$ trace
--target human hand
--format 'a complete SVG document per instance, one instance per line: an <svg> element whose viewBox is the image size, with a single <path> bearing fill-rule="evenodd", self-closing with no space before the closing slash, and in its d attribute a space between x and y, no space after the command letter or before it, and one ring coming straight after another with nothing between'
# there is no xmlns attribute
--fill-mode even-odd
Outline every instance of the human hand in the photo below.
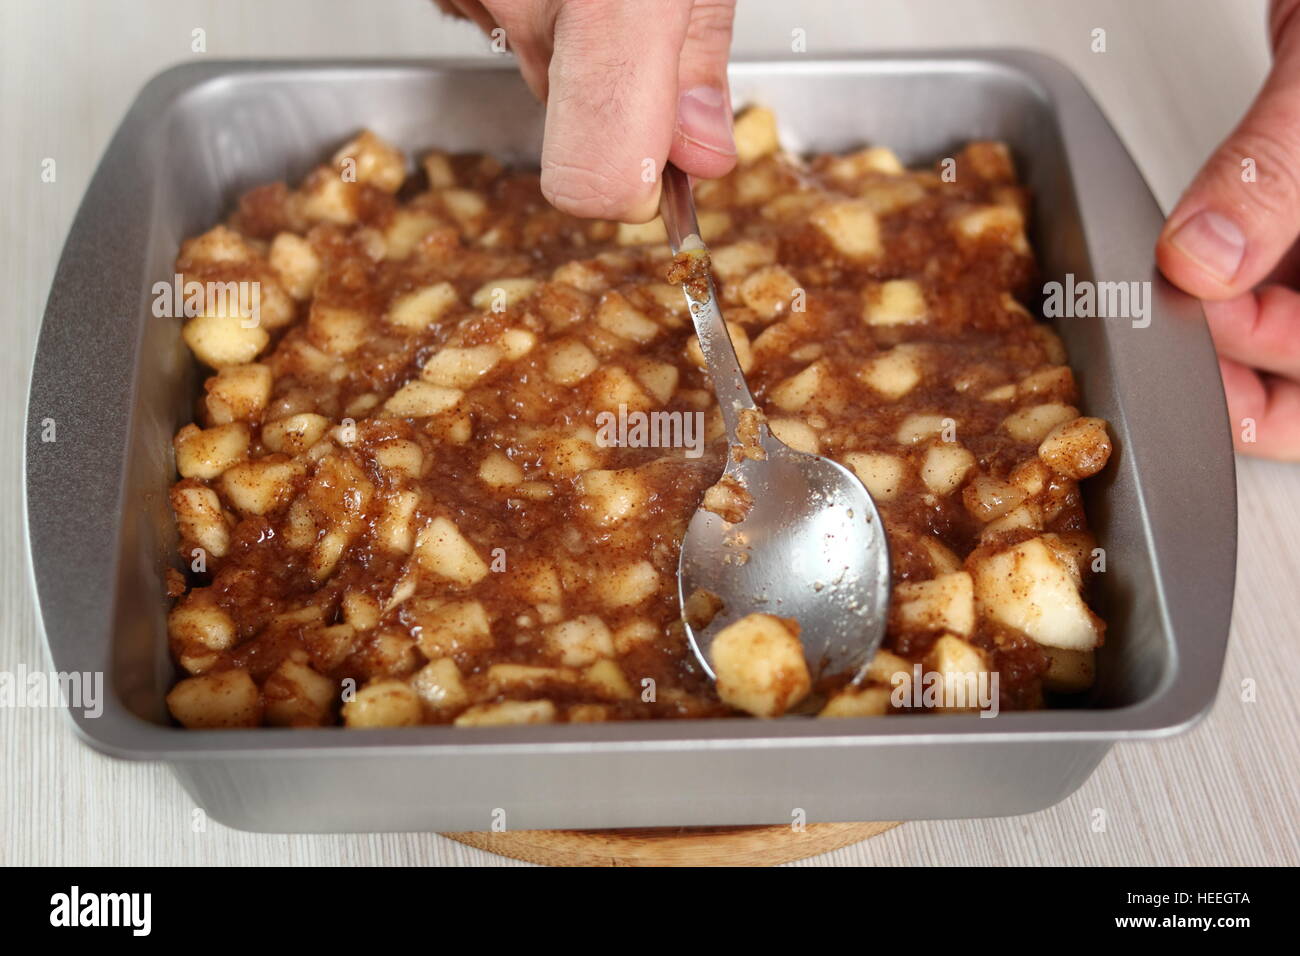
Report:
<svg viewBox="0 0 1300 956"><path fill-rule="evenodd" d="M1300 116L1300 0L1272 0L1269 25L1275 64L1247 115L1207 162L1170 215L1157 246L1157 261L1162 272L1179 287L1201 298L1217 350L1237 449L1245 454L1300 461L1300 293L1295 290L1300 270Z"/></svg>
<svg viewBox="0 0 1300 956"><path fill-rule="evenodd" d="M574 215L644 223L657 213L660 172L668 159L694 177L715 178L728 172L735 162L731 107L726 72L735 0L658 0L653 4L631 0L435 0L444 11L469 18L489 35L500 27L528 86L547 107L541 163L541 191L558 209Z"/></svg>

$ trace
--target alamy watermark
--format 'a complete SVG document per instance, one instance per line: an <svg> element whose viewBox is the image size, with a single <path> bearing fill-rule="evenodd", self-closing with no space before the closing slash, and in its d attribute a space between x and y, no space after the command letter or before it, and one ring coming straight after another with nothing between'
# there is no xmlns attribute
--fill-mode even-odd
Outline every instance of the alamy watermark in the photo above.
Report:
<svg viewBox="0 0 1300 956"><path fill-rule="evenodd" d="M1000 707L1000 679L997 671L923 671L921 664L916 663L911 672L899 671L891 676L892 689L890 697L891 705L896 708L963 710L978 710L981 718L997 717Z"/></svg>
<svg viewBox="0 0 1300 956"><path fill-rule="evenodd" d="M72 885L67 893L54 893L50 899L50 925L57 928L102 927L130 928L133 936L150 936L152 894L147 892L97 893L82 891L78 885Z"/></svg>
<svg viewBox="0 0 1300 956"><path fill-rule="evenodd" d="M0 709L67 707L80 709L86 718L98 718L103 712L103 672L91 672L29 671L23 664L15 671L0 671Z"/></svg>
<svg viewBox="0 0 1300 956"><path fill-rule="evenodd" d="M705 415L699 411L629 411L627 404L619 404L617 413L605 411L596 415L597 445L602 447L659 448L685 448L687 458L699 458L703 454L705 439Z"/></svg>
<svg viewBox="0 0 1300 956"><path fill-rule="evenodd" d="M190 318L206 314L225 316L239 316L242 328L254 328L260 324L260 281L186 281L181 273L175 273L171 281L160 280L150 288L154 296L152 313L155 317Z"/></svg>
<svg viewBox="0 0 1300 956"><path fill-rule="evenodd" d="M1047 282L1043 288L1044 297L1043 307L1044 315L1049 318L1130 318L1133 328L1147 328L1151 321L1152 285L1151 281L1136 281L1095 282L1076 279L1073 273L1067 273L1064 282Z"/></svg>

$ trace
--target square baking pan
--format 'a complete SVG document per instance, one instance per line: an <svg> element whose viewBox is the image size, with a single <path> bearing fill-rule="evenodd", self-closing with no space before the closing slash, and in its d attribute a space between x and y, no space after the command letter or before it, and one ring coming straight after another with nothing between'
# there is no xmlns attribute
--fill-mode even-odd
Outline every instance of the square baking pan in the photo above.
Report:
<svg viewBox="0 0 1300 956"><path fill-rule="evenodd" d="M909 164L933 162L976 137L1006 140L1035 198L1031 234L1046 279L1152 282L1151 321L1068 318L1057 323L1082 388L1085 411L1109 419L1116 451L1106 472L1086 484L1088 513L1107 557L1095 596L1109 628L1094 691L1065 708L981 718L953 715L855 719L701 720L476 728L181 730L168 718L163 699L176 674L167 650L163 572L178 560L167 491L175 476L170 438L190 418L202 376L180 339L180 323L151 316L150 286L171 277L179 243L226 217L241 190L276 179L295 181L359 128L368 127L406 149L487 150L508 161L536 162L544 117L508 64L457 62L211 62L171 69L146 85L109 146L73 224L48 300L30 388L26 458L27 519L34 577L53 667L60 672L104 672L108 698L98 718L70 709L78 732L92 747L122 758L166 760L205 812L230 826L260 831L317 832L488 829L502 812L510 829L779 823L801 811L809 822L1015 815L1050 806L1078 788L1116 740L1164 736L1186 728L1211 705L1220 679L1233 595L1236 527L1234 469L1227 415L1212 344L1198 306L1157 277L1152 250L1163 216L1115 133L1079 82L1058 63L1033 53L983 51L736 63L732 72L734 100L774 107L787 144L798 151L839 151L870 143L889 144ZM55 422L57 441L40 440L47 420Z"/></svg>

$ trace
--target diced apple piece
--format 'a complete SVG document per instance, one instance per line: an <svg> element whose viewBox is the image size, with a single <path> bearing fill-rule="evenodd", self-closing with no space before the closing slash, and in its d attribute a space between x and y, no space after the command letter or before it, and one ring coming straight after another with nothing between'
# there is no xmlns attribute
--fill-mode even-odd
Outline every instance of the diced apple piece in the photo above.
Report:
<svg viewBox="0 0 1300 956"><path fill-rule="evenodd" d="M184 241L181 248L180 261L188 265L240 263L251 261L255 255L254 250L239 232L224 225L219 225L198 236Z"/></svg>
<svg viewBox="0 0 1300 956"><path fill-rule="evenodd" d="M597 590L605 606L617 608L634 606L647 600L659 590L660 578L652 563L646 560L616 565L603 574L597 583Z"/></svg>
<svg viewBox="0 0 1300 956"><path fill-rule="evenodd" d="M493 488L500 489L512 487L522 481L524 477L523 470L504 453L500 451L492 451L481 463L478 474L481 481Z"/></svg>
<svg viewBox="0 0 1300 956"><path fill-rule="evenodd" d="M215 557L224 556L229 550L230 532L216 491L196 483L192 485L181 484L172 489L170 498L182 539L193 542Z"/></svg>
<svg viewBox="0 0 1300 956"><path fill-rule="evenodd" d="M945 631L964 636L971 635L975 625L975 598L971 575L963 570L925 581L901 583L894 588L894 598L898 622L903 629L911 631Z"/></svg>
<svg viewBox="0 0 1300 956"><path fill-rule="evenodd" d="M889 651L881 649L877 651L867 668L866 677L869 681L885 685L892 688L897 683L896 678L902 674L910 682L913 671L913 664L906 659Z"/></svg>
<svg viewBox="0 0 1300 956"><path fill-rule="evenodd" d="M598 410L607 411L617 414L620 410L620 405L625 406L628 411L645 411L654 407L652 399L636 380L622 366L612 365L600 369L589 377L589 385L591 389L591 405Z"/></svg>
<svg viewBox="0 0 1300 956"><path fill-rule="evenodd" d="M409 331L420 331L438 322L458 301L456 290L449 282L444 281L415 290L400 297L393 302L386 315L386 322Z"/></svg>
<svg viewBox="0 0 1300 956"><path fill-rule="evenodd" d="M246 670L233 669L191 677L181 681L167 694L166 701L170 712L185 728L200 729L255 727L261 723L261 704L258 688Z"/></svg>
<svg viewBox="0 0 1300 956"><path fill-rule="evenodd" d="M441 658L430 662L410 678L410 684L427 709L435 713L443 713L460 709L470 704L470 698L461 678L460 672L454 661L448 658Z"/></svg>
<svg viewBox="0 0 1300 956"><path fill-rule="evenodd" d="M491 344L469 347L446 346L436 353L426 362L421 371L421 379L435 385L453 389L463 389L472 386L496 367L502 358L500 350Z"/></svg>
<svg viewBox="0 0 1300 956"><path fill-rule="evenodd" d="M437 191L443 207L464 233L469 236L479 236L483 230L488 207L485 197L480 193L472 189L450 188Z"/></svg>
<svg viewBox="0 0 1300 956"><path fill-rule="evenodd" d="M721 282L728 283L740 282L743 278L756 270L774 264L776 251L774 244L751 240L743 240L711 250L711 266L713 273Z"/></svg>
<svg viewBox="0 0 1300 956"><path fill-rule="evenodd" d="M576 339L565 339L552 346L546 359L545 370L546 377L557 384L568 386L575 385L596 371L600 364L597 358L586 345Z"/></svg>
<svg viewBox="0 0 1300 956"><path fill-rule="evenodd" d="M913 178L900 178L883 181L869 181L863 184L860 190L860 195L878 215L884 216L915 204L926 197L926 188Z"/></svg>
<svg viewBox="0 0 1300 956"><path fill-rule="evenodd" d="M343 225L354 224L358 217L355 184L342 180L339 170L322 168L310 174L294 196L299 213L310 223L327 222Z"/></svg>
<svg viewBox="0 0 1300 956"><path fill-rule="evenodd" d="M783 410L792 412L801 410L813 399L830 378L824 362L818 361L811 364L798 373L775 386L771 393L771 401Z"/></svg>
<svg viewBox="0 0 1300 956"><path fill-rule="evenodd" d="M537 344L538 338L533 332L522 328L510 328L503 332L498 341L498 345L506 360L515 361L530 353Z"/></svg>
<svg viewBox="0 0 1300 956"><path fill-rule="evenodd" d="M193 424L184 426L175 436L174 445L177 469L182 476L208 480L216 478L229 467L246 456L250 439L248 427L241 421L202 430Z"/></svg>
<svg viewBox="0 0 1300 956"><path fill-rule="evenodd" d="M863 298L863 315L866 322L871 325L884 326L910 324L924 322L928 316L928 309L921 286L912 279L894 279L866 287Z"/></svg>
<svg viewBox="0 0 1300 956"><path fill-rule="evenodd" d="M819 454L820 442L817 432L811 427L802 421L792 418L775 418L769 420L768 424L771 434L786 445L796 450L810 454Z"/></svg>
<svg viewBox="0 0 1300 956"><path fill-rule="evenodd" d="M656 337L662 330L658 323L647 317L644 312L634 306L620 293L611 291L604 294L597 305L595 315L595 323L613 334L640 344L648 343Z"/></svg>
<svg viewBox="0 0 1300 956"><path fill-rule="evenodd" d="M377 598L362 591L352 591L346 592L342 600L342 610L345 621L359 631L365 631L374 628L379 622L382 616L383 608Z"/></svg>
<svg viewBox="0 0 1300 956"><path fill-rule="evenodd" d="M582 681L602 697L614 700L631 699L635 695L622 670L614 660L602 659L588 666L582 673Z"/></svg>
<svg viewBox="0 0 1300 956"><path fill-rule="evenodd" d="M286 659L266 680L263 687L264 711L267 724L274 726L318 726L327 723L332 714L332 708L338 689L335 681L317 672L301 661Z"/></svg>
<svg viewBox="0 0 1300 956"><path fill-rule="evenodd" d="M506 700L495 703L475 705L458 716L453 723L457 726L496 726L524 724L552 723L556 717L556 708L550 700L517 701Z"/></svg>
<svg viewBox="0 0 1300 956"><path fill-rule="evenodd" d="M253 417L260 413L269 402L272 383L272 375L269 367L261 364L242 364L223 367L212 377L205 382L206 406L210 417L214 424L228 424L234 421Z"/></svg>
<svg viewBox="0 0 1300 956"><path fill-rule="evenodd" d="M776 265L761 267L749 275L741 284L739 290L741 300L760 317L766 320L774 319L790 309L795 294L800 287L796 279L783 267Z"/></svg>
<svg viewBox="0 0 1300 956"><path fill-rule="evenodd" d="M942 685L940 712L967 712L979 709L982 703L980 699L980 687L981 675L989 672L988 658L984 651L968 642L950 634L945 634L936 641L924 661L926 671L939 674ZM986 690L991 687L991 682L985 677Z"/></svg>
<svg viewBox="0 0 1300 956"><path fill-rule="evenodd" d="M477 289L471 299L473 306L483 311L503 312L530 296L538 286L538 281L530 278L501 278L486 283Z"/></svg>
<svg viewBox="0 0 1300 956"><path fill-rule="evenodd" d="M226 469L220 479L221 491L237 510L245 514L265 515L289 503L294 493L294 483L303 473L303 466L296 461L279 460L261 459L238 463Z"/></svg>
<svg viewBox="0 0 1300 956"><path fill-rule="evenodd" d="M1051 431L1059 425L1072 421L1079 417L1078 410L1074 407L1058 403L1046 403L1021 409L1007 416L1001 424L1002 429L1017 441L1039 443L1043 441Z"/></svg>
<svg viewBox="0 0 1300 956"><path fill-rule="evenodd" d="M671 364L650 359L644 359L636 363L635 372L637 379L661 405L668 403L676 390L680 375L677 367Z"/></svg>
<svg viewBox="0 0 1300 956"><path fill-rule="evenodd" d="M417 492L406 490L390 495L384 504L376 530L378 543L387 550L400 553L410 553L414 543L414 516L420 500Z"/></svg>
<svg viewBox="0 0 1300 956"><path fill-rule="evenodd" d="M959 238L971 241L986 238L991 238L1004 241L1018 254L1029 254L1029 248L1024 229L1024 219L1017 208L1004 205L982 205L964 213L953 220L952 227Z"/></svg>
<svg viewBox="0 0 1300 956"><path fill-rule="evenodd" d="M1042 515L1039 507L1031 502L1026 502L988 523L981 533L981 541L985 543L995 541L1006 533L1023 529L1042 530Z"/></svg>
<svg viewBox="0 0 1300 956"><path fill-rule="evenodd" d="M177 604L168 615L168 632L170 637L176 640L199 645L211 651L227 650L237 642L236 624L230 615L212 600L210 589L194 590L187 599Z"/></svg>
<svg viewBox="0 0 1300 956"><path fill-rule="evenodd" d="M834 179L845 182L873 173L888 175L901 175L907 171L895 153L889 148L877 146L863 149L856 152L834 157L826 168L827 175Z"/></svg>
<svg viewBox="0 0 1300 956"><path fill-rule="evenodd" d="M909 415L901 422L895 436L899 443L905 445L913 445L925 440L941 435L950 420L938 414L924 414L918 413Z"/></svg>
<svg viewBox="0 0 1300 956"><path fill-rule="evenodd" d="M396 193L405 179L406 160L402 152L370 131L366 130L338 150L332 159L332 164L342 171L353 170L356 182L369 184L388 193Z"/></svg>
<svg viewBox="0 0 1300 956"><path fill-rule="evenodd" d="M478 653L492 646L491 623L482 604L475 600L433 602L426 604L419 603L408 612L415 623L417 640L422 653L430 659L466 653Z"/></svg>
<svg viewBox="0 0 1300 956"><path fill-rule="evenodd" d="M1057 472L1068 477L1079 480L1095 475L1104 468L1109 459L1112 449L1105 420L1089 417L1080 417L1055 426L1041 444L1038 451L1039 457Z"/></svg>
<svg viewBox="0 0 1300 956"><path fill-rule="evenodd" d="M960 487L966 476L975 465L974 455L960 444L941 442L933 445L926 452L921 469L921 478L929 490L937 495L948 495Z"/></svg>
<svg viewBox="0 0 1300 956"><path fill-rule="evenodd" d="M875 258L883 252L878 219L870 204L858 198L831 202L817 209L810 217L811 223L820 230L839 254L854 259Z"/></svg>
<svg viewBox="0 0 1300 956"><path fill-rule="evenodd" d="M983 522L991 521L1001 517L1021 505L1027 497L1025 490L1011 483L985 475L977 475L968 483L963 491L963 500L967 509L974 517Z"/></svg>
<svg viewBox="0 0 1300 956"><path fill-rule="evenodd" d="M354 309L323 305L318 299L312 306L307 321L307 337L312 345L332 355L344 356L354 352L364 344L370 333L369 323L365 315Z"/></svg>
<svg viewBox="0 0 1300 956"><path fill-rule="evenodd" d="M600 618L593 615L585 615L550 627L545 632L548 647L565 666L582 667L601 659L611 657L614 653L612 636L608 628Z"/></svg>
<svg viewBox="0 0 1300 956"><path fill-rule="evenodd" d="M403 260L410 256L421 240L440 225L440 220L425 212L410 209L398 208L393 214L383 234L386 259L396 261Z"/></svg>
<svg viewBox="0 0 1300 956"><path fill-rule="evenodd" d="M481 580L489 573L489 568L472 545L461 533L454 523L443 517L436 517L418 532L415 543L415 555L422 567L431 572L463 586L470 586Z"/></svg>
<svg viewBox="0 0 1300 956"><path fill-rule="evenodd" d="M894 401L914 389L922 381L922 371L918 347L904 344L883 352L869 360L857 376L866 384L881 395Z"/></svg>
<svg viewBox="0 0 1300 956"><path fill-rule="evenodd" d="M1084 602L1068 568L1042 539L1034 538L998 552L977 556L972 560L975 589L981 612L999 622L1023 632L1041 644L1071 650L1091 650L1101 643L1101 626Z"/></svg>
<svg viewBox="0 0 1300 956"><path fill-rule="evenodd" d="M389 416L403 418L418 418L436 415L456 407L464 397L464 393L459 389L449 388L418 380L405 384L384 403L384 410Z"/></svg>
<svg viewBox="0 0 1300 956"><path fill-rule="evenodd" d="M374 728L400 726L413 726L421 723L423 714L421 699L416 692L405 680L384 679L369 683L358 691L353 699L343 705L342 714L346 726L353 728Z"/></svg>
<svg viewBox="0 0 1300 956"><path fill-rule="evenodd" d="M874 499L881 501L888 501L894 498L905 482L907 475L907 462L898 456L880 453L852 452L843 456L844 463L849 466L863 483Z"/></svg>
<svg viewBox="0 0 1300 956"><path fill-rule="evenodd" d="M837 693L823 708L819 713L819 718L880 716L887 714L891 708L891 689L874 686L850 687Z"/></svg>
<svg viewBox="0 0 1300 956"><path fill-rule="evenodd" d="M811 689L811 679L795 623L768 614L749 614L721 630L710 645L709 654L716 677L716 687L720 698L732 707L760 717L778 717L807 696Z"/></svg>
<svg viewBox="0 0 1300 956"><path fill-rule="evenodd" d="M751 106L738 115L734 120L733 135L739 163L749 164L764 156L777 152L780 147L775 117L772 111L763 107Z"/></svg>
<svg viewBox="0 0 1300 956"><path fill-rule="evenodd" d="M182 335L185 342L200 361L218 370L228 366L242 365L250 362L269 344L269 334L260 324L247 327L249 320L237 315L200 315L190 320L184 327Z"/></svg>
<svg viewBox="0 0 1300 956"><path fill-rule="evenodd" d="M583 498L584 513L589 514L598 526L614 525L634 516L649 501L649 489L635 469L624 469L619 471L596 470L587 471L579 480L579 490Z"/></svg>
<svg viewBox="0 0 1300 956"><path fill-rule="evenodd" d="M302 413L275 420L263 426L261 434L262 442L272 451L295 455L302 454L322 439L330 425L329 420L321 415L313 413Z"/></svg>
<svg viewBox="0 0 1300 956"><path fill-rule="evenodd" d="M619 223L617 228L616 237L617 244L621 246L652 245L667 244L667 233L662 218L657 217L645 223Z"/></svg>
<svg viewBox="0 0 1300 956"><path fill-rule="evenodd" d="M289 294L298 301L310 298L321 267L320 259L309 241L293 233L281 231L271 244L268 256L270 265Z"/></svg>

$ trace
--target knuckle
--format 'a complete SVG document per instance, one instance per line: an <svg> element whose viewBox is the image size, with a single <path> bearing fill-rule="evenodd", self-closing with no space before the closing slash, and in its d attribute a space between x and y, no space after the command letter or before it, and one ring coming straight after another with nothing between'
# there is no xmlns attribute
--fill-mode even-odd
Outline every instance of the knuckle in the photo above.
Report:
<svg viewBox="0 0 1300 956"><path fill-rule="evenodd" d="M1289 127L1274 124L1240 131L1217 151L1213 163L1220 176L1229 183L1250 209L1264 216L1295 215L1300 209L1300 139ZM1245 160L1254 162L1255 182L1247 182L1242 178Z"/></svg>
<svg viewBox="0 0 1300 956"><path fill-rule="evenodd" d="M729 43L734 21L735 0L703 0L693 5L688 30L688 37L694 40L725 42Z"/></svg>

